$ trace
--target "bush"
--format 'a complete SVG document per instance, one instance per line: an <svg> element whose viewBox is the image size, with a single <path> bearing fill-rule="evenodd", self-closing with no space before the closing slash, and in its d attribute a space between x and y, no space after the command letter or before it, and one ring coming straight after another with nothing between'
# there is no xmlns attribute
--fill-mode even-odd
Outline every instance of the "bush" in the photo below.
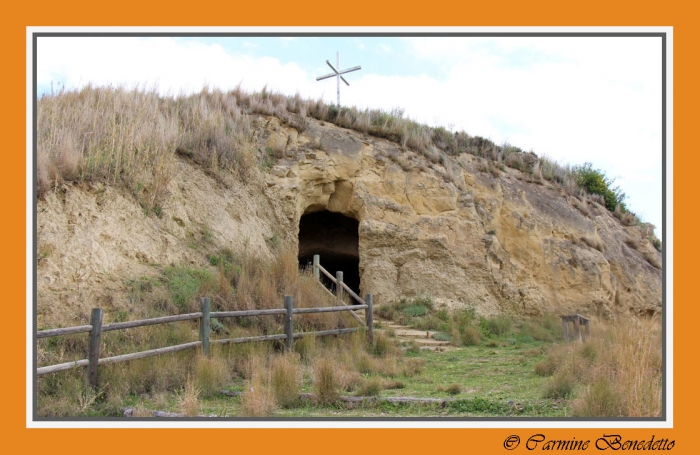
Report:
<svg viewBox="0 0 700 455"><path fill-rule="evenodd" d="M476 327L472 325L466 325L464 326L460 326L459 331L459 337L462 345L467 346L473 346L481 344L481 334L480 330Z"/></svg>
<svg viewBox="0 0 700 455"><path fill-rule="evenodd" d="M402 311L405 315L412 317L417 317L426 315L428 312L428 308L423 305L410 305L403 308Z"/></svg>
<svg viewBox="0 0 700 455"><path fill-rule="evenodd" d="M610 212L614 212L618 205L622 212L626 212L626 207L624 203L625 194L621 192L620 187L613 187L614 180L606 176L604 172L593 168L591 163L586 163L579 166L573 166L572 171L573 175L578 185L585 189L588 193L601 195L605 201L605 206Z"/></svg>
<svg viewBox="0 0 700 455"><path fill-rule="evenodd" d="M483 332L488 336L502 337L511 333L512 327L512 320L506 316L501 315L489 318L481 317L479 325Z"/></svg>

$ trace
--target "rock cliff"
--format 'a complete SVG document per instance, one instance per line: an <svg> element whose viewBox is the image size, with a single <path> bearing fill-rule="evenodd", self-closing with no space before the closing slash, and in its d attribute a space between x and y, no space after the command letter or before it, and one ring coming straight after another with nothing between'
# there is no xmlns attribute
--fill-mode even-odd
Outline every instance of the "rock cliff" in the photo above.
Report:
<svg viewBox="0 0 700 455"><path fill-rule="evenodd" d="M212 174L186 157L179 156L160 215L146 214L127 192L105 184L68 184L37 201L37 282L39 319L50 320L54 311L62 311L69 320L82 320L92 306L120 306L128 297L125 280L155 273L153 268L173 264L205 265L206 251L216 248L245 249L270 257L281 244L298 251L303 264L317 249L325 259L356 269L361 294L373 293L377 305L402 297L428 295L449 306L472 305L481 314L508 312L529 315L574 312L612 317L623 315L650 315L662 310L661 254L648 242L648 226L625 226L603 207L593 202L583 203L548 181L537 181L515 169L486 167L480 158L467 154L430 161L389 141L310 119L302 132L272 116L257 116L254 149L263 165L247 183Z"/></svg>

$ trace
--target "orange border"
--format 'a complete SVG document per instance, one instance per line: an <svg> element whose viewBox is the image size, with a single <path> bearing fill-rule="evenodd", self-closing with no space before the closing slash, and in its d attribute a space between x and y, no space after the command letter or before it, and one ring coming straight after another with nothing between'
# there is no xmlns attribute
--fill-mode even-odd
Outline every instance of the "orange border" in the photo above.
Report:
<svg viewBox="0 0 700 455"><path fill-rule="evenodd" d="M612 2L595 0L579 4L539 0L528 2L510 0L472 4L399 4L362 0L340 3L316 0L309 2L279 1L236 3L226 2L219 6L169 2L159 5L133 0L98 3L85 1L74 2L31 2L2 12L4 102L0 114L4 134L3 147L5 165L1 167L0 190L3 197L3 282L14 286L6 286L5 307L24 312L26 256L26 201L25 130L26 106L26 25L166 26L199 25L359 25L370 26L409 25L461 25L674 26L674 38L674 147L675 243L685 246L674 253L675 395L673 429L473 429L251 429L247 430L189 429L25 429L25 323L4 323L6 334L3 352L6 363L1 378L4 395L1 415L4 446L24 453L45 452L74 454L93 450L97 453L193 453L197 451L251 453L421 453L503 453L503 440L513 433L525 438L540 431L550 439L596 439L604 433L619 433L629 439L669 438L677 441L673 450L679 453L696 453L692 426L699 393L692 387L696 381L693 366L695 339L691 338L693 318L692 274L698 236L692 236L695 200L691 184L698 161L695 138L698 98L698 25L691 20L699 14L687 7L641 1ZM515 452L526 450L521 446Z"/></svg>

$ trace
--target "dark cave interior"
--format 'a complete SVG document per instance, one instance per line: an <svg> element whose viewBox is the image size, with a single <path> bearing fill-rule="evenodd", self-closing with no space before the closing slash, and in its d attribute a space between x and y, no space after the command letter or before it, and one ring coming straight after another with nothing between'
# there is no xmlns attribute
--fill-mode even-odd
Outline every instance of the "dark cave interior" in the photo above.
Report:
<svg viewBox="0 0 700 455"><path fill-rule="evenodd" d="M311 267L314 254L320 255L320 265L335 277L337 271L343 271L343 281L356 293L360 296L359 250L359 221L341 214L324 210L306 214L301 217L299 233L299 267ZM328 280L324 280L324 284L334 292L334 285Z"/></svg>

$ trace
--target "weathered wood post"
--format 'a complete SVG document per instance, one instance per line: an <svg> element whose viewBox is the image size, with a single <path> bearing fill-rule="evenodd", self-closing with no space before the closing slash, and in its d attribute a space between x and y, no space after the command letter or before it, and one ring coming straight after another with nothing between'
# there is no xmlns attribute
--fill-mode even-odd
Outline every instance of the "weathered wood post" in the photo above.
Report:
<svg viewBox="0 0 700 455"><path fill-rule="evenodd" d="M200 340L202 343L202 353L206 356L210 356L210 331L211 327L210 310L210 298L205 297L201 299L201 308L202 316L200 320Z"/></svg>
<svg viewBox="0 0 700 455"><path fill-rule="evenodd" d="M91 322L92 328L89 334L88 357L89 362L87 371L89 384L93 389L97 389L98 385L98 367L100 352L100 347L102 327L103 310L99 308L93 308L91 314Z"/></svg>
<svg viewBox="0 0 700 455"><path fill-rule="evenodd" d="M319 281L320 279L320 272L319 268L320 262L320 255L314 255L313 258L313 275L315 279L315 280Z"/></svg>
<svg viewBox="0 0 700 455"><path fill-rule="evenodd" d="M587 339L590 335L590 322L587 318L584 322L585 330L585 337L583 338Z"/></svg>
<svg viewBox="0 0 700 455"><path fill-rule="evenodd" d="M579 342L583 342L581 331L580 322L580 318L578 314L576 314L574 318L574 335L576 340L577 338Z"/></svg>
<svg viewBox="0 0 700 455"><path fill-rule="evenodd" d="M337 285L336 287L337 299L339 304L342 304L343 294L343 285L342 287L343 279L343 272L341 271L337 271L336 274Z"/></svg>
<svg viewBox="0 0 700 455"><path fill-rule="evenodd" d="M372 294L366 294L365 301L368 307L366 310L365 317L366 320L365 323L367 327L367 334L369 342L373 344L374 343L373 328L373 298Z"/></svg>
<svg viewBox="0 0 700 455"><path fill-rule="evenodd" d="M284 299L284 303L286 311L285 320L285 328L286 340L285 347L288 351L292 349L293 345L293 326L292 322L293 308L293 300L292 296L287 295Z"/></svg>

